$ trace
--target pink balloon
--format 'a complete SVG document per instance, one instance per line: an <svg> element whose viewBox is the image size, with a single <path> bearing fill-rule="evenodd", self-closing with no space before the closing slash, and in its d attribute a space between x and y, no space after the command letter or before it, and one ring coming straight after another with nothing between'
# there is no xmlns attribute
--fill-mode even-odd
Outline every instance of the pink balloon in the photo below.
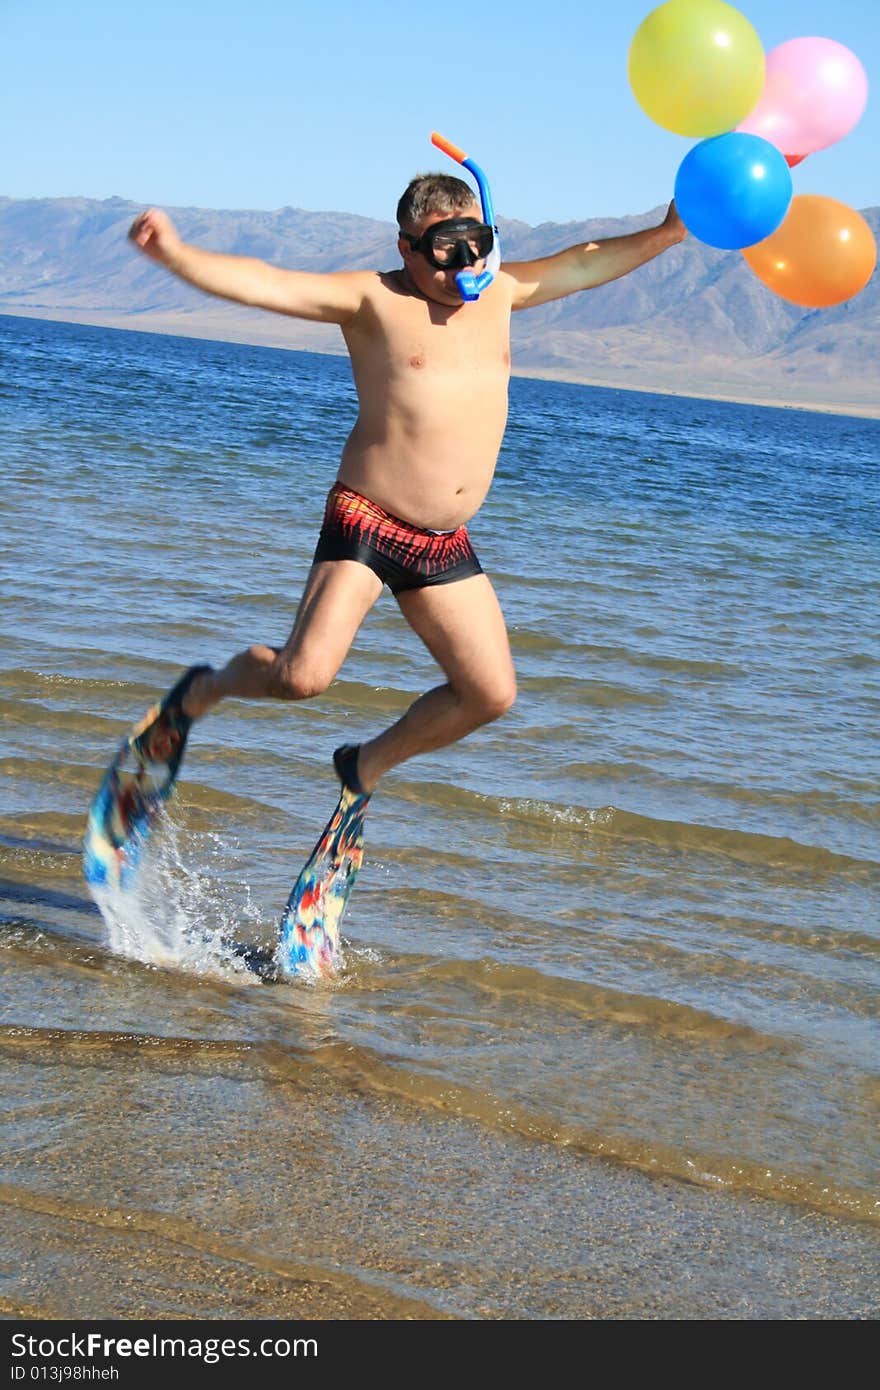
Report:
<svg viewBox="0 0 880 1390"><path fill-rule="evenodd" d="M868 82L864 67L852 51L833 40L816 37L804 37L785 42L767 54L765 86L758 104L737 129L766 139L784 154L805 156L832 145L852 130L862 115L867 100Z"/></svg>

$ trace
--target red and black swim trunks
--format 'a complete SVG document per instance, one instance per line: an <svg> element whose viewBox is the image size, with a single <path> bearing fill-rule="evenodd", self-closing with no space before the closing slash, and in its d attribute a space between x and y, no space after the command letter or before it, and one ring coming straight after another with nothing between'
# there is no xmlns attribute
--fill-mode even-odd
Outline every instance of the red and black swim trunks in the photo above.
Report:
<svg viewBox="0 0 880 1390"><path fill-rule="evenodd" d="M438 532L419 528L387 513L376 504L355 491L336 482L329 492L323 523L313 561L355 560L372 569L393 594L439 584L454 582L483 572L464 525L450 532Z"/></svg>

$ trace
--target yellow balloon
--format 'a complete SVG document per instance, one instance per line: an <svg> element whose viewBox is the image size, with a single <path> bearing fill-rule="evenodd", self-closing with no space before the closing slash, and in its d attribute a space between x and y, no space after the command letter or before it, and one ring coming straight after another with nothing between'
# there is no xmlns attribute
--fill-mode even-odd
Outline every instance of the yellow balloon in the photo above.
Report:
<svg viewBox="0 0 880 1390"><path fill-rule="evenodd" d="M664 128L688 137L707 138L730 131L752 111L761 96L765 77L765 56L759 36L744 15L723 0L669 0L647 15L631 42L628 65L629 79L635 97L648 116Z"/></svg>

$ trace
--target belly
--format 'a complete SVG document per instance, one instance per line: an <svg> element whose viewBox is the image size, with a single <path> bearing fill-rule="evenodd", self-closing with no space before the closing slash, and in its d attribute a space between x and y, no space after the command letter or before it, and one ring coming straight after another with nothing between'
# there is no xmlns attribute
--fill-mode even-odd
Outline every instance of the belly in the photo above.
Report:
<svg viewBox="0 0 880 1390"><path fill-rule="evenodd" d="M339 476L342 482L367 496L390 513L423 528L450 530L466 521L478 510L491 484L507 417L507 373L483 374L468 381L459 370L445 372L425 371L414 382L410 376L397 391L393 380L379 398L369 396L344 450Z"/></svg>

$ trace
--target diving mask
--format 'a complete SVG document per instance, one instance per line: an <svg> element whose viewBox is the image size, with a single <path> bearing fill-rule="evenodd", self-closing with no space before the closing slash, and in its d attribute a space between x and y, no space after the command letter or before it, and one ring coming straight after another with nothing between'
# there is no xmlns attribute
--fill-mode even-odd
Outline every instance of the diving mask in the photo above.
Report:
<svg viewBox="0 0 880 1390"><path fill-rule="evenodd" d="M438 222L427 228L418 238L410 234L402 233L413 249L420 252L434 268L442 270L452 269L463 270L468 269L489 255L494 241L494 228L471 217L453 217Z"/></svg>

